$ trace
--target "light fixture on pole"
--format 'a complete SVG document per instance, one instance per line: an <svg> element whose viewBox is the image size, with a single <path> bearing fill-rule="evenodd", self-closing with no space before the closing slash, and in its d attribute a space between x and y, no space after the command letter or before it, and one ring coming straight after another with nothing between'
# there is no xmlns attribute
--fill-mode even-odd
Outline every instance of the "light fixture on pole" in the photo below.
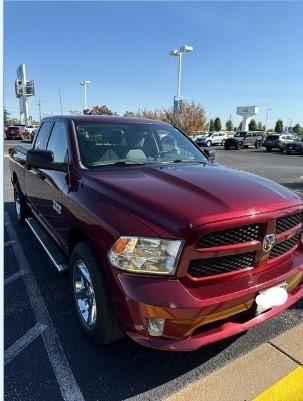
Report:
<svg viewBox="0 0 303 401"><path fill-rule="evenodd" d="M80 84L81 85L84 87L84 100L83 113L84 115L84 112L87 108L87 85L91 83L91 81L87 80L83 80L85 81L81 81Z"/></svg>
<svg viewBox="0 0 303 401"><path fill-rule="evenodd" d="M182 62L182 54L184 53L193 51L193 47L191 46L186 45L181 47L177 50L176 49L169 52L169 55L174 56L179 56L178 73L177 90L177 94L174 98L174 112L176 113L180 111L182 105L181 88L181 82Z"/></svg>
<svg viewBox="0 0 303 401"><path fill-rule="evenodd" d="M269 108L267 110L266 119L265 128L265 132L267 132L267 125L269 112L273 109Z"/></svg>

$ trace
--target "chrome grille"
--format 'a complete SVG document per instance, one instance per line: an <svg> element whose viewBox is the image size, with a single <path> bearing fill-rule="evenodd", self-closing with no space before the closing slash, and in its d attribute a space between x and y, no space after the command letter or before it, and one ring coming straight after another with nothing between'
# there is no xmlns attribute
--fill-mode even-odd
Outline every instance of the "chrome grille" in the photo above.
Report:
<svg viewBox="0 0 303 401"><path fill-rule="evenodd" d="M255 224L253 225L249 225L216 232L208 234L204 236L199 237L197 242L197 246L203 248L221 246L247 242L259 239L260 229L260 224Z"/></svg>
<svg viewBox="0 0 303 401"><path fill-rule="evenodd" d="M212 258L193 260L190 263L188 271L189 274L195 277L202 277L219 274L235 271L246 268L251 268L254 266L254 262L256 254L255 252L241 254L214 258Z"/></svg>
<svg viewBox="0 0 303 401"><path fill-rule="evenodd" d="M278 234L286 231L294 227L303 222L303 215L300 213L296 214L295 214L278 218L276 222L276 233Z"/></svg>
<svg viewBox="0 0 303 401"><path fill-rule="evenodd" d="M282 255L293 248L296 244L298 244L300 239L301 233L298 233L291 238L281 242L275 245L272 249L270 253L269 259L273 259L274 258Z"/></svg>

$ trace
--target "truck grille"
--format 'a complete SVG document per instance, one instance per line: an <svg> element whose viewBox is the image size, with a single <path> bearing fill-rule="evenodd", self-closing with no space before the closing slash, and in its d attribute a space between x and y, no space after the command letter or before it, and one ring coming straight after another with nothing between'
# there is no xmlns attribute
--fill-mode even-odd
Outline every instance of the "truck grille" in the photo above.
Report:
<svg viewBox="0 0 303 401"><path fill-rule="evenodd" d="M268 258L272 259L276 257L280 256L292 249L294 246L298 244L300 239L301 233L298 233L291 238L290 238L275 245L272 249L270 253L270 257Z"/></svg>
<svg viewBox="0 0 303 401"><path fill-rule="evenodd" d="M303 219L302 214L300 213L292 215L289 216L283 217L278 218L276 224L276 233L278 234L286 231L296 226L301 223L302 223Z"/></svg>
<svg viewBox="0 0 303 401"><path fill-rule="evenodd" d="M197 246L205 248L226 245L230 245L234 244L247 242L259 239L260 227L259 223L253 225L249 225L230 229L208 234L208 235L200 237L197 242Z"/></svg>
<svg viewBox="0 0 303 401"><path fill-rule="evenodd" d="M191 261L189 266L188 273L193 276L198 277L213 275L218 274L231 272L242 269L247 268L251 268L253 267L256 254L254 251L249 253L243 253L245 254L227 256L216 258L200 259Z"/></svg>
<svg viewBox="0 0 303 401"><path fill-rule="evenodd" d="M293 213L287 216L282 216L270 221L241 226L209 233L204 235L200 235L196 241L194 253L195 257L189 262L188 274L194 277L208 277L230 272L235 272L249 268L258 268L260 264L266 264L292 250L299 244L302 233L303 223L303 215L301 211L300 213ZM265 235L278 234L280 242L275 244L268 254L263 248L263 242ZM292 238L283 238L283 233L293 229ZM242 244L233 251L232 245ZM220 246L226 246L223 250ZM299 228L301 223L301 231ZM240 248L242 253L239 253ZM228 246L231 246L230 250Z"/></svg>

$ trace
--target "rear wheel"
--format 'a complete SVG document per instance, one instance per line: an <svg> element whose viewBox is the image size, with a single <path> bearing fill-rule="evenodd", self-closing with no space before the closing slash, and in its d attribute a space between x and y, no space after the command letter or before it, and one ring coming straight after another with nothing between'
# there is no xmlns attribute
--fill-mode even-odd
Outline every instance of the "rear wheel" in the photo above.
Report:
<svg viewBox="0 0 303 401"><path fill-rule="evenodd" d="M230 148L225 142L224 148L225 150L229 150Z"/></svg>
<svg viewBox="0 0 303 401"><path fill-rule="evenodd" d="M223 138L221 145L224 146L226 142L225 138L224 140Z"/></svg>
<svg viewBox="0 0 303 401"><path fill-rule="evenodd" d="M97 343L103 345L111 343L123 336L117 324L112 306L110 297L105 278L101 270L100 264L91 245L87 242L82 242L75 246L70 259L71 275L71 284L73 292L75 306L80 323L85 333L89 335L92 340Z"/></svg>
<svg viewBox="0 0 303 401"><path fill-rule="evenodd" d="M206 146L209 147L213 144L212 143L209 139L206 143Z"/></svg>
<svg viewBox="0 0 303 401"><path fill-rule="evenodd" d="M257 141L255 144L255 148L258 149L259 149L263 146L262 145L261 141Z"/></svg>
<svg viewBox="0 0 303 401"><path fill-rule="evenodd" d="M242 142L238 142L236 146L236 149L239 150L243 149L243 143Z"/></svg>

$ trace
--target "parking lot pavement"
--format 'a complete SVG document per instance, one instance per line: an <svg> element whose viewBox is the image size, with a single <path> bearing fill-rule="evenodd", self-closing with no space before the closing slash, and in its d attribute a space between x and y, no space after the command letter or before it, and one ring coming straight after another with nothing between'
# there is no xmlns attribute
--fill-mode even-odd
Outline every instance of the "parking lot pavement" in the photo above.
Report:
<svg viewBox="0 0 303 401"><path fill-rule="evenodd" d="M14 211L13 194L8 171L8 159L5 158L5 178L4 187L6 220L5 233L5 346L6 355L5 376L5 399L11 401L61 400L76 401L83 399L87 401L151 400L161 400L195 380L221 368L226 364L303 321L303 301L298 302L290 309L242 335L205 347L193 353L170 353L144 348L125 338L114 344L102 348L90 343L80 329L73 307L68 274L59 276L43 250L28 229L18 226ZM247 150L226 152L220 149L216 152L218 162L257 173L294 187L301 188L300 170L303 165L303 157L294 155L268 154L261 151ZM12 142L5 141L5 154Z"/></svg>

